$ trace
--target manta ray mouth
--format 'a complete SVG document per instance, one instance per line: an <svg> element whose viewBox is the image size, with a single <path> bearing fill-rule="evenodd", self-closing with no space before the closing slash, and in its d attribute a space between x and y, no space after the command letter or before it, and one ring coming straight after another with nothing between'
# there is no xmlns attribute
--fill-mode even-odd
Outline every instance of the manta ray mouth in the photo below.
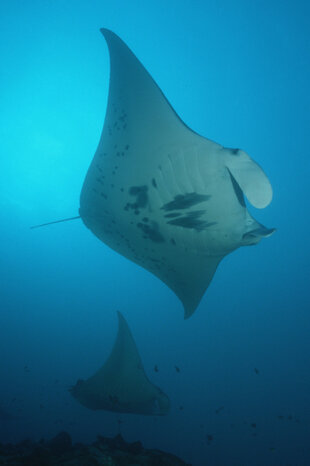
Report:
<svg viewBox="0 0 310 466"><path fill-rule="evenodd" d="M274 228L267 228L261 225L260 227L252 230L245 233L242 238L244 243L248 243L246 244L251 245L257 244L262 238L265 238L270 236L277 230Z"/></svg>

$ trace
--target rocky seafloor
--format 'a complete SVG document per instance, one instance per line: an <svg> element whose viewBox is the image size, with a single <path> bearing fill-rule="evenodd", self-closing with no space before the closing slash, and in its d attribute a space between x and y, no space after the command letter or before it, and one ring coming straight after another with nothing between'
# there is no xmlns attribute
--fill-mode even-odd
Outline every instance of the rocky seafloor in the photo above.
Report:
<svg viewBox="0 0 310 466"><path fill-rule="evenodd" d="M0 465L24 465L29 466L72 465L95 466L99 465L104 466L123 466L127 465L136 466L191 466L174 455L155 449L145 449L139 441L131 443L127 443L120 434L113 438L107 438L102 436L98 436L96 441L89 445L78 443L73 444L70 435L66 432L61 432L49 441L43 439L38 442L26 440L16 444L0 444Z"/></svg>

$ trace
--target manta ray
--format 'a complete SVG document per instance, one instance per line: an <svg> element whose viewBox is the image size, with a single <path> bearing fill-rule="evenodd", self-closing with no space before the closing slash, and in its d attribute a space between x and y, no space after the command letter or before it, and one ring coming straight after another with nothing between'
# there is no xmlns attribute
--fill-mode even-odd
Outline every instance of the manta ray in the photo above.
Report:
<svg viewBox="0 0 310 466"><path fill-rule="evenodd" d="M256 221L247 210L244 197L256 208L265 208L272 200L272 189L270 183L262 169L244 150L227 148L198 134L187 126L176 113L158 86L134 54L116 34L106 29L100 29L108 45L110 60L110 85L105 120L99 144L86 176L81 192L79 213L85 225L105 244L158 277L177 295L183 304L186 319L195 311L221 260L228 254L241 246L253 245L272 234L275 229L268 229Z"/></svg>
<svg viewBox="0 0 310 466"><path fill-rule="evenodd" d="M144 372L143 365L134 340L126 321L120 312L118 312L118 333L111 354L103 366L95 374L85 381L83 380L78 380L75 386L70 389L71 394L83 405L92 410L105 410L126 413L131 413L147 415L164 415L168 413L170 408L170 403L169 399L161 389L151 383Z"/></svg>

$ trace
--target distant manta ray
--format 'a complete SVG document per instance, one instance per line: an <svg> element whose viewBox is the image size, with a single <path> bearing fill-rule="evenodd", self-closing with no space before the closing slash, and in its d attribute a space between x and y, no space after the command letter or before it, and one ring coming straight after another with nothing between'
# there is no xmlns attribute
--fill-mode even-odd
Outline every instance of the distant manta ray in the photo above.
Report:
<svg viewBox="0 0 310 466"><path fill-rule="evenodd" d="M130 413L146 415L164 415L168 414L170 407L170 401L168 397L161 389L150 382L145 373L137 347L127 323L125 319L119 311L118 313L118 332L110 355L102 367L92 376L86 380L78 380L76 384L69 390L73 397L77 399L81 404L90 409L97 410L105 410L124 413Z"/></svg>
<svg viewBox="0 0 310 466"><path fill-rule="evenodd" d="M80 216L87 227L102 241L116 251L154 274L173 290L183 304L186 318L194 312L210 282L220 261L229 253L241 246L252 245L275 232L256 222L246 209L244 195L256 208L265 208L272 200L272 189L270 183L260 166L242 150L226 148L197 134L184 124L173 109L158 86L137 58L117 35L106 29L100 29L108 44L110 59L110 82L108 102L103 130L98 147L85 179L80 196Z"/></svg>

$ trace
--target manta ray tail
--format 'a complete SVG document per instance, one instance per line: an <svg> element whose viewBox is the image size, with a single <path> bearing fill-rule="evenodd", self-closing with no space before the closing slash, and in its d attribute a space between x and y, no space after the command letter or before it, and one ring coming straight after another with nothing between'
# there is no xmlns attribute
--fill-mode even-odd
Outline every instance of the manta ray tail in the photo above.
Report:
<svg viewBox="0 0 310 466"><path fill-rule="evenodd" d="M33 229L42 227L47 226L53 224L69 221L77 219L81 218L79 217L81 216L76 216L74 217L68 218L54 221L42 224L31 226L30 229Z"/></svg>

